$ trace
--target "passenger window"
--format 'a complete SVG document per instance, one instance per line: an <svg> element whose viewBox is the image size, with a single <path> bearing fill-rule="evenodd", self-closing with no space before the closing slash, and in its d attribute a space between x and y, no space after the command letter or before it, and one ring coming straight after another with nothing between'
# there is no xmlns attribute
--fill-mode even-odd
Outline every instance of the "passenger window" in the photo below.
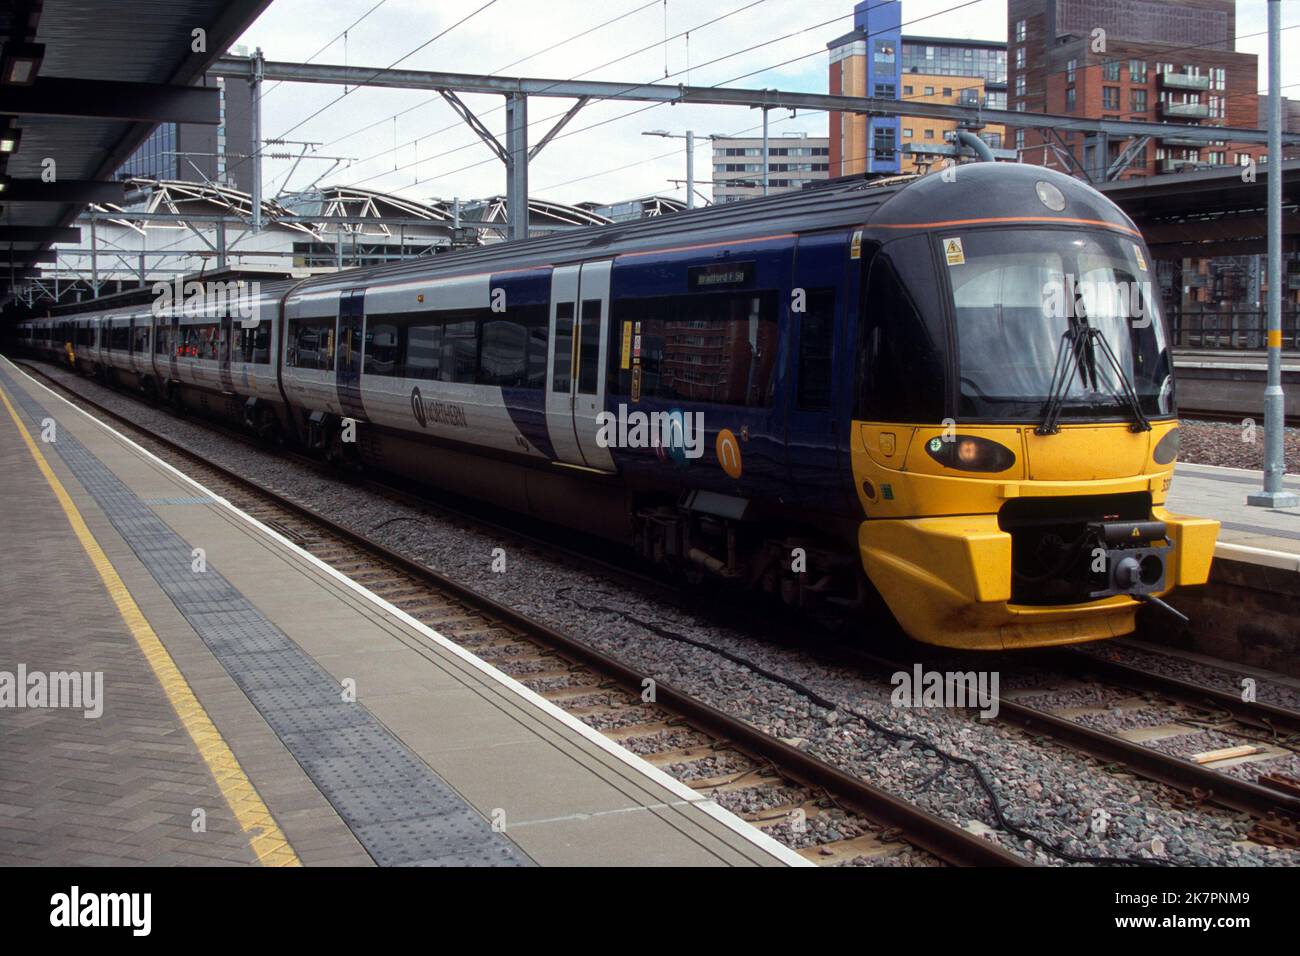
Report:
<svg viewBox="0 0 1300 956"><path fill-rule="evenodd" d="M630 321L635 329L632 362L640 361L642 398L697 401L753 407L770 406L777 340L776 295L773 291L713 292L614 301L615 329ZM631 395L632 369L619 369L619 391ZM640 334L640 354L635 355L635 335Z"/></svg>
<svg viewBox="0 0 1300 956"><path fill-rule="evenodd" d="M830 409L832 397L832 363L834 332L834 291L829 289L814 289L807 292L806 311L792 314L799 318L799 348L797 404L800 409L809 410Z"/></svg>
<svg viewBox="0 0 1300 956"><path fill-rule="evenodd" d="M477 347L475 323L473 319L447 323L443 326L441 374L440 380L459 383L474 383L477 366Z"/></svg>

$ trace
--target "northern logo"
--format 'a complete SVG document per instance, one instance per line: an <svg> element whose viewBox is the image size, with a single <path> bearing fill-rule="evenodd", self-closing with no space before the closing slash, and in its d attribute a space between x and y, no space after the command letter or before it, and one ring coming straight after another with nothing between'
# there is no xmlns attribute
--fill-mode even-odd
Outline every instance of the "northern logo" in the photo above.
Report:
<svg viewBox="0 0 1300 956"><path fill-rule="evenodd" d="M413 387L411 395L411 405L414 416L421 428L427 428L427 415L425 407L420 391L418 387Z"/></svg>

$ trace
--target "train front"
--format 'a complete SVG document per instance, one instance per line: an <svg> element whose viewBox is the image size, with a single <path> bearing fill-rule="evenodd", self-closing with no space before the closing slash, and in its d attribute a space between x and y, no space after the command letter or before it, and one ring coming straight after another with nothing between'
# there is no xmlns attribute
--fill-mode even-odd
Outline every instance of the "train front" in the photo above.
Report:
<svg viewBox="0 0 1300 956"><path fill-rule="evenodd" d="M1173 588L1206 582L1219 523L1170 513L1164 506L1179 446L1172 359L1163 323L1155 266L1133 222L1099 192L1073 178L1031 165L978 163L925 176L895 194L870 217L861 246L863 292L851 452L856 492L867 519L860 524L859 543L864 569L903 627L917 640L962 648L1001 649L1078 642L1129 634L1141 602L1162 604Z"/></svg>

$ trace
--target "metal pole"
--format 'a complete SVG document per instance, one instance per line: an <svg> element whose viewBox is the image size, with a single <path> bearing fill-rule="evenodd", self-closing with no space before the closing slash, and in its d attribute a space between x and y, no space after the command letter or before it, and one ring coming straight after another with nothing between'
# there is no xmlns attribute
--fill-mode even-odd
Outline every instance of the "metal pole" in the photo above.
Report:
<svg viewBox="0 0 1300 956"><path fill-rule="evenodd" d="M507 197L508 237L512 240L521 240L529 237L527 99L524 94L512 93L507 96L507 141L506 145L507 161Z"/></svg>
<svg viewBox="0 0 1300 956"><path fill-rule="evenodd" d="M1247 504L1275 508L1300 506L1300 496L1283 490L1285 405L1281 379L1281 298L1282 294L1281 239L1282 196L1281 99L1280 0L1268 0L1269 60L1269 136L1267 186L1268 210L1268 315L1267 334L1268 380L1265 392L1265 462L1263 491L1248 495Z"/></svg>
<svg viewBox="0 0 1300 956"><path fill-rule="evenodd" d="M225 269L227 265L226 230L226 224L223 220L217 223L217 266L221 269Z"/></svg>
<svg viewBox="0 0 1300 956"><path fill-rule="evenodd" d="M98 297L99 289L98 256L96 221L93 216L90 221L91 243L91 256L92 288L94 297Z"/></svg>
<svg viewBox="0 0 1300 956"><path fill-rule="evenodd" d="M762 191L764 196L769 195L769 112L767 107L762 107Z"/></svg>
<svg viewBox="0 0 1300 956"><path fill-rule="evenodd" d="M688 209L694 208L694 186L695 182L694 169L694 132L689 129L686 133L687 167L687 199L686 204Z"/></svg>
<svg viewBox="0 0 1300 956"><path fill-rule="evenodd" d="M252 68L251 88L252 102L250 121L253 153L251 167L251 198L252 230L256 233L262 229L262 186L261 163L262 153L261 130L261 109L260 105L262 80L264 69L264 58L262 50L259 46L254 53Z"/></svg>

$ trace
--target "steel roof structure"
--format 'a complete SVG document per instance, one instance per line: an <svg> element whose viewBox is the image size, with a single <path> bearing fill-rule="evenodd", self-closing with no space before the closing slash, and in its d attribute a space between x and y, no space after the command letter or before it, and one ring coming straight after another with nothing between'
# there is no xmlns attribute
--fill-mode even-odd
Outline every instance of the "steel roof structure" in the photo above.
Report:
<svg viewBox="0 0 1300 956"><path fill-rule="evenodd" d="M271 0L5 0L0 3L0 30L5 30L5 69L0 75L0 126L21 131L16 151L7 155L7 185L0 197L0 299L8 301L15 285L32 275L32 265L46 258L51 242L79 238L74 223L85 204L123 198L123 185L111 181L113 173L159 122L218 123L218 90L190 87L269 4ZM11 70L13 51L24 60Z"/></svg>

